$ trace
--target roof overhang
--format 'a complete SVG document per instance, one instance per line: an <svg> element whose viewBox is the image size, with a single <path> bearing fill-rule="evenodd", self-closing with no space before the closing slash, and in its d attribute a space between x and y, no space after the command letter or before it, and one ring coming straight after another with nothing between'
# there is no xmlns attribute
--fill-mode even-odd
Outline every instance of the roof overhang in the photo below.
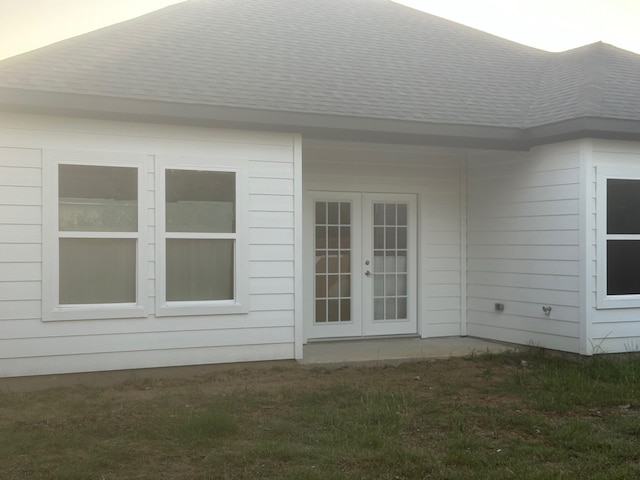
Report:
<svg viewBox="0 0 640 480"><path fill-rule="evenodd" d="M640 122L636 121L585 117L526 129L495 126L435 123L392 119L240 108L134 99L96 95L50 92L22 89L0 88L0 110L20 113L53 115L119 121L141 122L298 133L309 139L470 148L513 150L526 150L536 145L589 137L631 140L640 140Z"/></svg>

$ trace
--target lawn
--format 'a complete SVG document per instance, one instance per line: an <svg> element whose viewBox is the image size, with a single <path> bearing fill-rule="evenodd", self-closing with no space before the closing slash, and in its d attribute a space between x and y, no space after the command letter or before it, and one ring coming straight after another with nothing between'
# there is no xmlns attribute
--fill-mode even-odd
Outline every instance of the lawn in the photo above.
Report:
<svg viewBox="0 0 640 480"><path fill-rule="evenodd" d="M183 379L138 381L107 388L76 387L29 393L0 392L0 479L14 479L325 479L640 479L640 356L582 358L563 357L532 349L527 352L476 356L443 361L411 363L395 367L352 367L337 369L306 369L295 366L266 369L234 369Z"/></svg>

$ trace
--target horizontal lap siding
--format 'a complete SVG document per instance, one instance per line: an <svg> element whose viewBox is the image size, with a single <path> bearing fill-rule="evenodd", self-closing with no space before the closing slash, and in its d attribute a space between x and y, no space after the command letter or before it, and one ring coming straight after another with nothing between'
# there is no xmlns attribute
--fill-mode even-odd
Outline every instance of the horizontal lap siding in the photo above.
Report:
<svg viewBox="0 0 640 480"><path fill-rule="evenodd" d="M305 186L312 189L316 186L345 191L374 192L417 193L418 201L418 260L421 267L418 276L418 311L419 333L426 337L460 335L462 318L461 261L460 155L454 152L449 153L399 147L371 146L355 146L351 147L305 147L303 157L304 167L303 171Z"/></svg>
<svg viewBox="0 0 640 480"><path fill-rule="evenodd" d="M41 186L42 159L41 149L17 148L2 147L0 151L0 323L12 322L21 323L31 319L39 319L41 311L41 263L42 257L41 234ZM0 358L4 352L0 347ZM0 339L5 337L0 332Z"/></svg>
<svg viewBox="0 0 640 480"><path fill-rule="evenodd" d="M589 259L592 277L588 283L588 307L592 313L591 342L594 353L615 353L640 351L640 308L628 308L596 309L596 290L597 268L596 240L597 236L596 187L596 171L598 167L631 167L635 173L640 165L640 143L636 142L600 141L593 141L593 161L588 192L587 214L594 218L590 225L594 228L587 233L587 243L590 247L588 251L591 255Z"/></svg>
<svg viewBox="0 0 640 480"><path fill-rule="evenodd" d="M0 116L0 136L3 140L0 150L0 376L7 376L208 363L294 358L294 135L138 124L121 125L117 123L23 116ZM147 157L146 202L146 283L149 295L149 314L146 318L60 321L43 322L41 318L42 224L42 151L47 148L96 151L144 153ZM211 315L156 318L153 314L155 302L155 159L156 155L180 155L244 161L248 174L249 237L247 254L249 261L249 314Z"/></svg>
<svg viewBox="0 0 640 480"><path fill-rule="evenodd" d="M526 153L485 152L470 154L468 162L467 255L468 334L522 344L530 344L578 352L580 333L580 269L579 246L580 179L579 148L577 142L536 148ZM495 311L495 303L504 303L504 312ZM552 306L551 315L545 316L542 306Z"/></svg>

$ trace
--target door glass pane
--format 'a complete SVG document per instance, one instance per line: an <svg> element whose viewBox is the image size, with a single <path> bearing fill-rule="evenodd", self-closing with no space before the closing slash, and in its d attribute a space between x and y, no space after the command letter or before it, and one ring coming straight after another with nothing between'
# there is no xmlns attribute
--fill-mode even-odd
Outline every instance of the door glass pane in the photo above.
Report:
<svg viewBox="0 0 640 480"><path fill-rule="evenodd" d="M384 302L384 298L374 298L374 320L384 320L385 318L384 308L385 304Z"/></svg>
<svg viewBox="0 0 640 480"><path fill-rule="evenodd" d="M374 296L379 297L385 296L384 295L384 276L382 275L375 275L374 278Z"/></svg>
<svg viewBox="0 0 640 480"><path fill-rule="evenodd" d="M183 170L169 169L166 172L166 232L231 233L235 233L235 172Z"/></svg>
<svg viewBox="0 0 640 480"><path fill-rule="evenodd" d="M385 307L385 319L390 320L396 319L396 301L395 297L393 298L386 298Z"/></svg>
<svg viewBox="0 0 640 480"><path fill-rule="evenodd" d="M396 275L394 274L387 274L385 277L385 295L391 297L395 297L397 292L396 291Z"/></svg>
<svg viewBox="0 0 640 480"><path fill-rule="evenodd" d="M386 230L386 239L385 248L388 249L395 249L396 247L396 230L398 230L394 227L387 227Z"/></svg>
<svg viewBox="0 0 640 480"><path fill-rule="evenodd" d="M408 225L407 216L407 208L408 208L406 204L397 204L397 224L400 225Z"/></svg>
<svg viewBox="0 0 640 480"><path fill-rule="evenodd" d="M397 248L400 249L407 249L407 228L405 227L398 227L397 232Z"/></svg>
<svg viewBox="0 0 640 480"><path fill-rule="evenodd" d="M332 322L340 322L340 301L335 299L329 299L328 302L327 321Z"/></svg>
<svg viewBox="0 0 640 480"><path fill-rule="evenodd" d="M375 203L373 207L374 223L376 226L385 224L384 219L384 212L385 214L384 204Z"/></svg>
<svg viewBox="0 0 640 480"><path fill-rule="evenodd" d="M326 276L322 275L316 277L316 298L327 298Z"/></svg>
<svg viewBox="0 0 640 480"><path fill-rule="evenodd" d="M339 224L339 203L337 202L328 202L327 204L328 216L328 224L332 225L336 225Z"/></svg>
<svg viewBox="0 0 640 480"><path fill-rule="evenodd" d="M326 202L316 202L315 207L315 213L316 223L325 224L326 224Z"/></svg>
<svg viewBox="0 0 640 480"><path fill-rule="evenodd" d="M346 321L350 321L351 319L351 300L347 298L345 299L341 299L340 302L340 320L344 322Z"/></svg>
<svg viewBox="0 0 640 480"><path fill-rule="evenodd" d="M405 297L398 297L397 300L397 318L400 319L406 319L407 317L407 298Z"/></svg>
<svg viewBox="0 0 640 480"><path fill-rule="evenodd" d="M396 204L391 203L393 204L386 204L385 207L385 225L395 225L396 223Z"/></svg>
<svg viewBox="0 0 640 480"><path fill-rule="evenodd" d="M230 300L234 298L234 240L208 239L166 239L166 301L201 301Z"/></svg>
<svg viewBox="0 0 640 480"><path fill-rule="evenodd" d="M58 200L59 214L59 230L64 231L119 232L138 232L138 169L130 167L114 167L60 164L58 170L59 196Z"/></svg>
<svg viewBox="0 0 640 480"><path fill-rule="evenodd" d="M407 205L399 203L382 203L374 205L374 224L379 225L373 227L374 243L374 280L373 284L374 302L374 320L400 320L406 318L407 273Z"/></svg>
<svg viewBox="0 0 640 480"><path fill-rule="evenodd" d="M343 226L341 227L340 228L340 236L339 245L341 249L349 249L351 246L351 229L352 228Z"/></svg>
<svg viewBox="0 0 640 480"><path fill-rule="evenodd" d="M374 227L373 236L374 234L374 249L380 249L384 248L384 234L385 232L383 227Z"/></svg>
<svg viewBox="0 0 640 480"><path fill-rule="evenodd" d="M407 251L398 251L397 254L397 267L396 271L399 272L407 272Z"/></svg>
<svg viewBox="0 0 640 480"><path fill-rule="evenodd" d="M326 316L326 302L328 302L324 299L320 299L322 300L316 300L315 318L315 322L322 323L327 321Z"/></svg>
<svg viewBox="0 0 640 480"><path fill-rule="evenodd" d="M328 227L328 247L333 249L337 249L338 248L340 243L339 240L339 227L335 226L332 226Z"/></svg>
<svg viewBox="0 0 640 480"><path fill-rule="evenodd" d="M347 322L351 320L351 242L351 206L350 202L318 201L314 205L315 216L314 220L315 226L315 289L316 299L315 322Z"/></svg>
<svg viewBox="0 0 640 480"><path fill-rule="evenodd" d="M345 274L347 274L351 272L351 257L350 252L346 252L342 251L340 257L340 273Z"/></svg>
<svg viewBox="0 0 640 480"><path fill-rule="evenodd" d="M405 274L398 274L396 279L397 283L397 294L399 295L406 296L408 292L407 291L407 275Z"/></svg>
<svg viewBox="0 0 640 480"><path fill-rule="evenodd" d="M342 202L340 204L340 224L343 225L350 225L351 223L351 207L350 203Z"/></svg>
<svg viewBox="0 0 640 480"><path fill-rule="evenodd" d="M60 238L59 243L59 301L60 305L82 304L136 303L136 256L137 239L67 238Z"/></svg>
<svg viewBox="0 0 640 480"><path fill-rule="evenodd" d="M340 276L338 275L330 275L326 278L328 278L327 291L327 296L330 297L339 297L339 282Z"/></svg>

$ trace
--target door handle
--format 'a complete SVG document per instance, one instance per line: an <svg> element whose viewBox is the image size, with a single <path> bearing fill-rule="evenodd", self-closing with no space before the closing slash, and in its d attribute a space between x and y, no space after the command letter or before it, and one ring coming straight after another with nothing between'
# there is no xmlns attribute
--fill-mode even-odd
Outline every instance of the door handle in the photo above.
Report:
<svg viewBox="0 0 640 480"><path fill-rule="evenodd" d="M368 269L366 272L365 270L365 275L368 276L370 276L371 273Z"/></svg>

